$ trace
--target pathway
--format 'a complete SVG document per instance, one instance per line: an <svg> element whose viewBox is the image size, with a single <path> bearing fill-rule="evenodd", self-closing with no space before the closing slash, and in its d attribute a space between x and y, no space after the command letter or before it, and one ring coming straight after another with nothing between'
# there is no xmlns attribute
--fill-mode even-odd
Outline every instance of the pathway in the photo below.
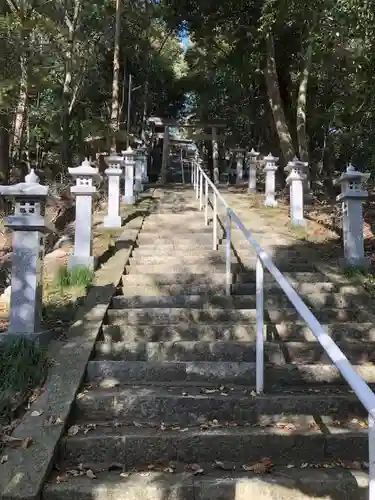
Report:
<svg viewBox="0 0 375 500"><path fill-rule="evenodd" d="M360 498L355 474L343 467L359 469L368 457L365 412L273 282L268 277L266 288L266 390L263 396L255 396L255 305L254 260L248 244L234 231L234 246L239 258L233 257L233 297L224 297L225 267L223 245L217 253L212 251L212 228L206 228L191 188L173 187L156 191L157 207L145 220L130 260L126 265L121 286L113 300L87 368L86 379L76 399L67 435L61 441L57 472L52 473L42 495L45 500L121 500L186 500L219 498L225 500L330 498L336 500ZM375 368L367 362L374 361L374 345L366 336L374 331L365 313L353 300L354 289L346 283L333 282L291 251L284 250L285 257L278 262L335 338L339 338L346 353L367 381L375 384ZM262 220L253 218L250 222L259 242L270 250L279 251L286 239L269 232ZM270 468L270 474L256 474ZM360 338L366 340L358 343L351 340Z"/></svg>

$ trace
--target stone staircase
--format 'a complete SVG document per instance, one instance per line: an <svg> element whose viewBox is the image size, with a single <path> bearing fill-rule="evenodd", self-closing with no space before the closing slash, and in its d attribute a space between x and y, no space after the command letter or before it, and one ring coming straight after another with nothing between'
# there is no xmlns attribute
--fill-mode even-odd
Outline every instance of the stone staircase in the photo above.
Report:
<svg viewBox="0 0 375 500"><path fill-rule="evenodd" d="M248 244L233 230L234 246L242 258L248 249L247 268L233 256L233 295L229 298L224 295L225 276L224 245L212 252L212 228L206 228L192 196L185 193L183 202L177 193L161 199L157 210L146 219L122 281L122 287L114 298L87 370L86 379L76 399L68 432L61 442L54 471L45 486L42 498L48 500L134 500L193 500L297 499L320 498L337 500L365 498L368 451L366 412L270 277L266 275L265 360L265 395L255 395L255 279L253 254ZM297 255L287 256L280 266L317 316L367 381L375 384L373 325L355 296L356 290L345 282L329 282L324 274L316 272L309 262L298 261Z"/></svg>

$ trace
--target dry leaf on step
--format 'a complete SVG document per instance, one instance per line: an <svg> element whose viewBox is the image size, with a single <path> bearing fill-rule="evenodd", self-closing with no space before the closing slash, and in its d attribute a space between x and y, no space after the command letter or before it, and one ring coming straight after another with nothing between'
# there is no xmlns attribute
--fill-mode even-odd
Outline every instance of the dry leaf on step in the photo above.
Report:
<svg viewBox="0 0 375 500"><path fill-rule="evenodd" d="M8 460L8 455L5 455L1 456L0 460L0 464L3 464L7 462Z"/></svg>
<svg viewBox="0 0 375 500"><path fill-rule="evenodd" d="M32 442L32 438L30 437L22 438L18 438L11 436L6 435L2 435L0 439L0 443L1 443L5 446L11 448L21 448L25 449L29 447L29 446Z"/></svg>
<svg viewBox="0 0 375 500"><path fill-rule="evenodd" d="M33 417L37 417L42 415L43 413L43 411L39 410L35 410L33 411L32 411L30 415Z"/></svg>
<svg viewBox="0 0 375 500"><path fill-rule="evenodd" d="M90 469L89 468L86 472L86 476L91 479L96 479L96 476L94 472Z"/></svg>
<svg viewBox="0 0 375 500"><path fill-rule="evenodd" d="M253 472L257 474L263 474L269 472L272 467L272 461L268 458L263 458L260 462L250 465L244 465L242 466L243 470Z"/></svg>
<svg viewBox="0 0 375 500"><path fill-rule="evenodd" d="M67 434L68 432L68 436L72 436L70 437L77 435L80 429L78 425L74 425L69 428Z"/></svg>

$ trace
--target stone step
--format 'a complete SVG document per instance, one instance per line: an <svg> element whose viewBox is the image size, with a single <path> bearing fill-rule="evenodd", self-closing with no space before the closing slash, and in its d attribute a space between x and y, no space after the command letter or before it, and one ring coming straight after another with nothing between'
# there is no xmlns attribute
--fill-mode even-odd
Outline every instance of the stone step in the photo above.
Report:
<svg viewBox="0 0 375 500"><path fill-rule="evenodd" d="M216 324L193 324L184 323L173 325L129 325L125 324L103 325L103 338L113 341L123 341L127 342L142 341L166 342L189 341L255 341L256 335L256 323L240 324L226 323ZM371 323L332 322L328 324L321 324L326 332L336 341L375 341L375 325ZM264 324L265 337L270 341L288 340L293 341L316 342L316 338L308 327L302 322L287 322L280 324Z"/></svg>
<svg viewBox="0 0 375 500"><path fill-rule="evenodd" d="M207 341L177 341L155 342L140 341L134 342L113 342L107 337L107 341L98 342L95 347L96 359L108 359L130 361L150 361L154 362L175 361L237 361L256 362L256 346L254 342L218 341L211 342ZM281 365L286 363L301 364L331 364L332 362L319 343L307 342L289 342L265 342L264 349L264 358L266 363ZM352 364L373 364L375 360L375 342L354 342L346 341L336 343Z"/></svg>
<svg viewBox="0 0 375 500"><path fill-rule="evenodd" d="M197 260L187 258L183 260L179 257L170 256L166 259L153 262L145 262L143 258L135 262L132 258L129 264L126 268L128 273L142 273L147 272L151 274L180 274L183 269L186 269L189 273L198 274L209 272L220 272L224 273L226 268L226 263L224 258L206 259ZM253 278L256 262L252 257L241 263L232 255L232 260L231 268L233 274L250 272L249 277ZM301 271L306 272L315 270L313 264L308 264L304 262L295 262L279 261L278 268L282 273L289 272L294 272Z"/></svg>
<svg viewBox="0 0 375 500"><path fill-rule="evenodd" d="M178 295L156 296L115 296L112 300L112 307L115 309L130 308L151 308L162 307L171 308L175 307L196 308L200 308L212 306L228 309L256 308L256 299L254 295L238 295L229 297L223 296L206 296L205 295ZM371 298L365 294L359 295L345 295L338 293L312 293L301 297L309 307L317 307L353 308L371 303ZM292 307L288 298L281 291L280 294L271 294L265 293L265 307Z"/></svg>
<svg viewBox="0 0 375 500"><path fill-rule="evenodd" d="M325 435L320 429L311 428L312 420L309 422L293 423L293 430L288 430L277 425L229 428L218 428L203 430L199 427L189 428L185 431L177 430L163 430L151 427L145 428L126 426L99 426L86 434L82 432L72 437L63 438L60 449L67 465L90 464L117 463L122 464L125 469L152 464L168 464L171 460L186 464L225 461L243 464L254 463L268 456L275 465L322 463L328 460L335 461L339 460L364 461L368 460L368 446L367 429L362 429L357 425L353 431L349 426L337 426L335 433Z"/></svg>
<svg viewBox="0 0 375 500"><path fill-rule="evenodd" d="M194 283L192 284L185 283L179 284L163 284L147 281L141 276L138 285L136 281L134 284L129 283L129 278L135 276L129 275L124 278L125 286L122 287L122 293L126 296L152 296L156 297L165 296L202 295L210 296L213 295L225 296L225 287L224 282L220 283L212 284L208 287L203 285ZM297 292L305 295L317 293L339 293L342 295L351 295L356 296L358 293L358 287L350 286L344 284L328 282L304 283L300 283L289 280L292 285ZM255 283L232 284L232 297L240 295L250 296L255 294L256 290ZM265 282L264 290L267 295L282 294L280 287L276 282Z"/></svg>
<svg viewBox="0 0 375 500"><path fill-rule="evenodd" d="M159 385L138 386L120 385L114 387L104 382L104 387L85 388L79 393L75 403L74 413L80 422L110 421L121 422L133 425L134 420L144 427L153 423L164 423L170 425L198 425L203 422L215 420L222 422L235 422L239 425L247 425L251 424L266 425L290 420L292 414L299 414L309 416L316 415L328 417L332 420L345 422L367 418L366 410L355 395L340 387L324 388L320 391L312 392L298 390L283 391L257 396L253 388L240 386L227 386ZM312 417L305 417L310 421Z"/></svg>
<svg viewBox="0 0 375 500"><path fill-rule="evenodd" d="M146 266L164 265L168 262L186 264L212 263L212 264L216 263L225 264L225 255L214 252L197 252L187 251L183 253L174 254L172 251L167 257L164 253L159 253L157 248L153 247L148 254L144 253L140 254L137 248L133 253L130 261L131 265L139 266L140 265ZM236 257L232 254L232 263L238 263Z"/></svg>
<svg viewBox="0 0 375 500"><path fill-rule="evenodd" d="M199 274L203 274L215 272L216 273L220 272L224 274L226 267L225 261L219 262L214 262L204 261L192 263L186 262L179 262L177 258L176 260L169 259L162 264L135 264L131 262L125 267L127 274L139 274L147 272L151 275L160 274L173 275L177 274L178 275L184 272L191 274L189 275ZM233 263L231 266L232 273L239 273L242 268L241 264Z"/></svg>
<svg viewBox="0 0 375 500"><path fill-rule="evenodd" d="M87 377L89 382L102 380L106 378L112 378L125 383L186 382L226 384L247 384L251 386L255 385L255 364L246 362L202 362L198 361L181 362L167 362L161 363L146 361L91 360L88 364ZM267 364L265 368L265 385L267 389L275 386L296 385L346 384L335 366L318 364L304 365L287 364L282 366L271 365ZM375 367L367 365L353 365L360 375L369 383L375 383Z"/></svg>
<svg viewBox="0 0 375 500"><path fill-rule="evenodd" d="M190 233L175 235L172 230L170 233L163 235L154 235L141 232L140 233L137 240L139 245L145 243L161 245L165 244L170 245L170 244L175 245L179 242L183 242L184 239L188 245L189 244L193 246L196 245L211 243L212 245L212 235L209 233Z"/></svg>
<svg viewBox="0 0 375 500"><path fill-rule="evenodd" d="M178 324L183 322L198 323L218 323L222 322L226 323L230 322L241 324L251 323L256 321L256 309L246 309L226 310L216 307L201 309L173 308L163 308L116 309L112 309L107 312L109 324L145 325L150 324L168 325L169 324ZM327 323L331 321L337 321L357 322L366 321L366 315L365 311L354 309L334 309L332 308L311 310L319 322ZM265 313L265 322L272 323L292 322L300 320L300 316L294 308L275 309L268 308Z"/></svg>
<svg viewBox="0 0 375 500"><path fill-rule="evenodd" d="M154 472L148 470L142 473L133 473L126 477L120 477L121 470L114 472L108 472L110 464L101 471L96 471L98 479L94 481L96 500L211 500L215 498L222 500L250 500L254 498L258 500L305 500L319 498L324 499L361 500L364 496L364 487L359 486L354 476L348 471L338 468L331 468L325 469L275 467L264 479L253 473L241 472L243 464L239 464L238 472L213 472L202 476L189 474L185 472L172 474L162 470ZM93 500L93 481L84 474L76 477L72 476L66 481L58 481L55 476L44 487L43 500Z"/></svg>
<svg viewBox="0 0 375 500"><path fill-rule="evenodd" d="M174 274L169 276L165 274L149 274L125 275L122 281L146 284L174 285L179 283L206 285L215 284L225 285L225 273L212 273L208 277L206 273L192 274L183 272L179 274ZM292 283L296 282L319 283L326 281L323 275L318 273L304 272L288 272L283 275ZM232 276L232 281L234 285L241 283L255 283L255 271L251 272L243 273ZM264 278L265 283L270 282L276 285L274 279L270 274L266 272ZM343 281L342 286L348 283Z"/></svg>

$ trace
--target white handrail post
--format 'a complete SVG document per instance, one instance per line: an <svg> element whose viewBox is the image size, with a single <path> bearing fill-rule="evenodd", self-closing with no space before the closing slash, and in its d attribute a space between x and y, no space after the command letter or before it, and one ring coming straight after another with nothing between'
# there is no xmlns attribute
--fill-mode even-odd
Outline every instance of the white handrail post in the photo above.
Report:
<svg viewBox="0 0 375 500"><path fill-rule="evenodd" d="M368 431L369 453L369 492L368 496L369 500L375 500L375 422L373 417L370 414L368 417Z"/></svg>
<svg viewBox="0 0 375 500"><path fill-rule="evenodd" d="M205 202L204 200L205 206L205 225L208 226L208 201L209 203L208 196L208 189L209 187L207 178L205 178Z"/></svg>
<svg viewBox="0 0 375 500"><path fill-rule="evenodd" d="M200 171L200 177L199 194L199 209L202 210L203 206L203 174L201 169Z"/></svg>
<svg viewBox="0 0 375 500"><path fill-rule="evenodd" d="M217 196L214 192L213 195L213 250L217 250Z"/></svg>
<svg viewBox="0 0 375 500"><path fill-rule="evenodd" d="M256 267L256 393L259 394L263 393L264 387L264 268L261 259L257 256Z"/></svg>
<svg viewBox="0 0 375 500"><path fill-rule="evenodd" d="M191 183L194 187L195 183L194 174L195 173L194 169L194 165L192 160L189 161L190 169L191 179Z"/></svg>
<svg viewBox="0 0 375 500"><path fill-rule="evenodd" d="M231 295L231 219L229 209L227 209L226 218L226 295L229 296Z"/></svg>
<svg viewBox="0 0 375 500"><path fill-rule="evenodd" d="M199 197L199 180L200 180L198 164L199 163L195 162L195 183L196 199L200 198Z"/></svg>

